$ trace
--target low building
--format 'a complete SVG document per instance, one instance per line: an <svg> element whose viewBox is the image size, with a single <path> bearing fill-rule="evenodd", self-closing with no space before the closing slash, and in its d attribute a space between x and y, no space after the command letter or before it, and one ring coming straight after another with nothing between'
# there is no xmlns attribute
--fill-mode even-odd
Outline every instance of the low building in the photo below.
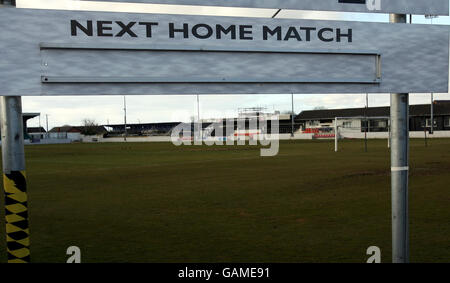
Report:
<svg viewBox="0 0 450 283"><path fill-rule="evenodd" d="M126 130L127 136L166 136L170 135L171 130L180 124L182 122L168 122L164 123L152 123L126 124ZM125 136L125 124L112 124L110 125L105 125L103 127L110 130L107 132L108 136L114 137L115 136Z"/></svg>
<svg viewBox="0 0 450 283"><path fill-rule="evenodd" d="M51 139L67 139L73 141L81 141L81 131L78 127L68 126L64 126L60 127L55 127L51 129L48 133L48 138Z"/></svg>
<svg viewBox="0 0 450 283"><path fill-rule="evenodd" d="M71 126L67 125L65 126L52 128L48 133L48 139L66 139L72 141L82 141L84 135L103 136L107 134L108 132L104 126L91 126L87 127L81 126Z"/></svg>
<svg viewBox="0 0 450 283"><path fill-rule="evenodd" d="M30 138L32 143L37 143L41 141L39 140L45 139L47 131L42 127L27 127L26 132L27 134Z"/></svg>
<svg viewBox="0 0 450 283"><path fill-rule="evenodd" d="M333 132L335 125L335 119L338 118L338 127L344 131L377 132L389 132L389 127L390 107L370 107L366 108L332 109L302 111L295 119L296 124L300 125L304 133ZM411 132L418 131L422 131L430 130L431 126L431 104L422 104L420 105L410 105L409 122L409 129ZM450 101L435 101L433 105L434 111L433 117L434 131L450 131ZM367 116L368 121L364 120Z"/></svg>

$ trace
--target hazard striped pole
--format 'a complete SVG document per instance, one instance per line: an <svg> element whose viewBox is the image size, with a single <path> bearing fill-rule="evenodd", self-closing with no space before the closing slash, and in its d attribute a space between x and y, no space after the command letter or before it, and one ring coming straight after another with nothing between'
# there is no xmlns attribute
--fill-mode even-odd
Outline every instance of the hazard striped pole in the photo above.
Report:
<svg viewBox="0 0 450 283"><path fill-rule="evenodd" d="M30 262L30 249L29 230L27 200L25 166L23 127L22 110L21 97L10 97L0 96L0 121L2 148L3 174L3 184L5 196L5 215L7 250L7 255L8 263L25 263ZM0 0L0 8L14 8L16 0L5 1Z"/></svg>
<svg viewBox="0 0 450 283"><path fill-rule="evenodd" d="M0 99L0 109L1 111L0 122L2 145L3 177L3 184L5 196L5 213L7 252L8 263L26 263L30 261L30 252L29 247L30 245L29 234L26 183L23 133L22 111L21 97L6 97L2 96ZM14 8L16 0L8 1L1 0L1 4L5 4L0 8Z"/></svg>
<svg viewBox="0 0 450 283"><path fill-rule="evenodd" d="M21 97L2 96L0 99L1 121L2 154L3 168L3 184L5 196L5 206L7 253L8 263L26 263L30 262L30 247L27 196L27 186L25 170L24 138L23 129L22 108Z"/></svg>

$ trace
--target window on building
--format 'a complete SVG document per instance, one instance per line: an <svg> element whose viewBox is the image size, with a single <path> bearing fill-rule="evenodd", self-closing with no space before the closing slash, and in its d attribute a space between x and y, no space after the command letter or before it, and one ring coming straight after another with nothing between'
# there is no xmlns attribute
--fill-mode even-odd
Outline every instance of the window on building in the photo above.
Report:
<svg viewBox="0 0 450 283"><path fill-rule="evenodd" d="M344 121L343 124L343 128L351 128L352 126L352 122L350 121Z"/></svg>
<svg viewBox="0 0 450 283"><path fill-rule="evenodd" d="M431 127L431 118L427 118L426 121L426 127ZM437 122L435 118L433 120L433 127L436 127L437 126Z"/></svg>
<svg viewBox="0 0 450 283"><path fill-rule="evenodd" d="M387 126L387 121L383 120L376 120L373 122L374 126L374 127L381 128L386 128Z"/></svg>
<svg viewBox="0 0 450 283"><path fill-rule="evenodd" d="M316 120L314 121L309 121L309 126L319 126L320 124L320 122Z"/></svg>
<svg viewBox="0 0 450 283"><path fill-rule="evenodd" d="M444 122L445 127L450 127L450 117L446 117L445 120L445 124Z"/></svg>

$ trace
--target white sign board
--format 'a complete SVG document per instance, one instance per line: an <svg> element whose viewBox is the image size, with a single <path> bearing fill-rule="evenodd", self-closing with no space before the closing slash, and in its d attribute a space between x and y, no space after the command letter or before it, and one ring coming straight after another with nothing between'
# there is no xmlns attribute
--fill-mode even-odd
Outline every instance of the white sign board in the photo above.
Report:
<svg viewBox="0 0 450 283"><path fill-rule="evenodd" d="M329 11L354 12L381 13L415 14L430 15L449 15L449 0L206 0L115 0L98 0L96 1L115 2L130 2L137 3L160 4L187 5L210 6L235 7L262 8L283 9L306 10Z"/></svg>
<svg viewBox="0 0 450 283"><path fill-rule="evenodd" d="M117 13L16 9L0 9L0 95L139 95L162 94L274 94L297 93L405 93L448 92L449 48L449 33L447 27L439 26L327 21L269 19Z"/></svg>

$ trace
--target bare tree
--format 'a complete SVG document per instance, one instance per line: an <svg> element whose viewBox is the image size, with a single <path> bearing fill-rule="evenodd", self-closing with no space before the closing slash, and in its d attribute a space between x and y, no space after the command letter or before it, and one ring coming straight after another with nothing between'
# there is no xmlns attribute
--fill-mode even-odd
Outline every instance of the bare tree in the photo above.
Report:
<svg viewBox="0 0 450 283"><path fill-rule="evenodd" d="M82 124L83 122L83 126L81 130L81 134L89 136L90 135L94 135L98 134L98 126L99 126L95 121L94 119L90 119L86 118L87 119L83 119Z"/></svg>

